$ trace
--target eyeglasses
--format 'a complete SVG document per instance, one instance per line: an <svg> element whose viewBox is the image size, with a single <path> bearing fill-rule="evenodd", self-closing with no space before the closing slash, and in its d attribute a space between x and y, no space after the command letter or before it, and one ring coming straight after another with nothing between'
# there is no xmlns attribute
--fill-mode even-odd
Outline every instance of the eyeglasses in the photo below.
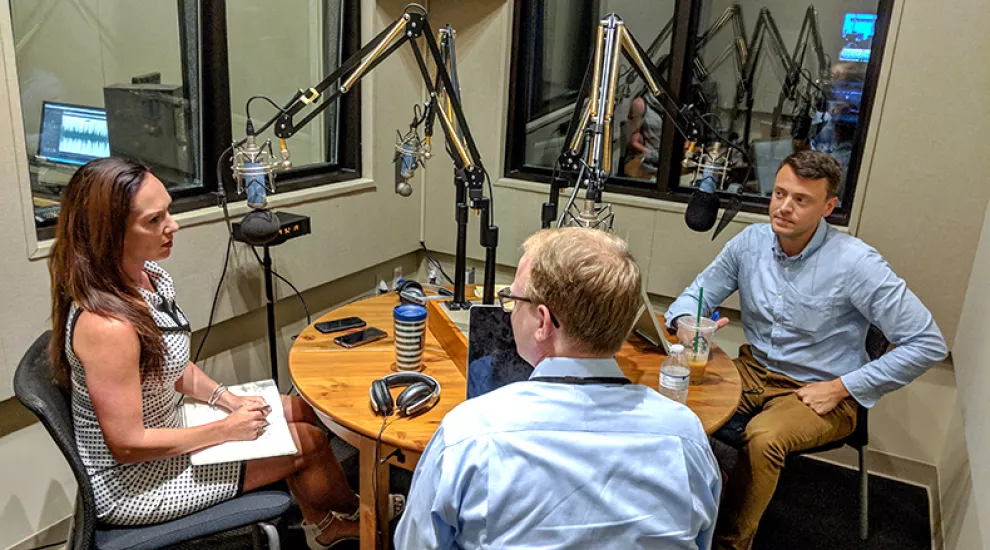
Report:
<svg viewBox="0 0 990 550"><path fill-rule="evenodd" d="M498 291L497 296L499 304L505 312L512 312L515 306L515 301L520 301L530 303L536 303L531 299L526 297L513 295L510 292L510 287L506 287ZM551 310L550 313L550 317L553 324L556 328L560 328L560 324Z"/></svg>

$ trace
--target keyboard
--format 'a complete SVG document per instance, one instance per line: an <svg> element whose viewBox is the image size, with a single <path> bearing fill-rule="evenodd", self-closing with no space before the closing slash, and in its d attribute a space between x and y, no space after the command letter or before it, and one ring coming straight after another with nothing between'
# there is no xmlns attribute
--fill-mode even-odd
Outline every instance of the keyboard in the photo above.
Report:
<svg viewBox="0 0 990 550"><path fill-rule="evenodd" d="M61 207L60 205L56 204L55 205L45 206L34 206L34 213L36 225L40 227L51 226L57 222Z"/></svg>

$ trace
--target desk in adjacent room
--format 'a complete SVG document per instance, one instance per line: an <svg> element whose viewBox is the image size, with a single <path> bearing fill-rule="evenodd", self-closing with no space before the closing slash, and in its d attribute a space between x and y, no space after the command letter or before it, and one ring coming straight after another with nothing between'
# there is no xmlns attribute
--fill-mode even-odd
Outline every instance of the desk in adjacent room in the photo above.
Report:
<svg viewBox="0 0 990 550"><path fill-rule="evenodd" d="M361 549L376 549L375 537L380 518L387 518L389 478L388 467L381 467L379 461L400 448L405 461L400 462L392 455L387 463L411 470L445 415L466 399L465 361L467 340L442 313L436 303L431 303L431 316L424 344L424 372L436 378L441 386L440 400L432 410L413 418L391 417L381 439L381 449L376 453L383 418L375 415L369 406L369 387L374 380L395 371L392 310L399 302L396 294L391 293L344 305L316 321L355 316L388 333L388 338L353 349L345 349L333 343L333 338L344 333L322 334L311 325L302 331L289 352L289 373L296 388L333 432L359 449L361 497ZM711 434L725 423L734 413L741 395L741 382L732 360L716 345L703 384L691 387L687 404L699 416L707 433ZM657 388L663 354L634 336L616 355L619 366L631 381ZM382 534L388 538L387 527Z"/></svg>

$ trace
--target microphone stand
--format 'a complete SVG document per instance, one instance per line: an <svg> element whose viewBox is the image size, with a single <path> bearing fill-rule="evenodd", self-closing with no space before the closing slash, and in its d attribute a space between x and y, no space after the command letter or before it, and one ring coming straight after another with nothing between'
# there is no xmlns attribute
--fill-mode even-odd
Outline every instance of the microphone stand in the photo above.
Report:
<svg viewBox="0 0 990 550"><path fill-rule="evenodd" d="M498 240L498 228L490 223L490 199L484 197L484 183L488 177L475 142L471 135L458 94L430 26L426 10L416 4L409 4L401 16L319 83L310 88L298 90L278 113L258 129L258 135L274 125L274 133L281 141L290 138L342 95L350 91L365 75L407 42L414 55L429 96L430 109L437 115L445 134L447 150L454 163L454 180L456 188L455 218L457 225L456 270L453 301L447 302L449 309L468 309L471 305L465 295L466 237L467 212L470 207L480 212L481 244L486 250L483 304L494 304L495 256ZM421 38L426 42L428 54L436 66L436 86L418 42ZM293 118L308 107L308 113L298 122Z"/></svg>
<svg viewBox="0 0 990 550"><path fill-rule="evenodd" d="M557 217L560 190L569 187L571 182L555 173L551 180L549 200L544 203L541 213L542 226L548 229L556 219L558 227L565 225L578 225L611 230L614 217L610 206L601 202L604 185L612 169L612 123L617 94L619 55L623 54L643 79L649 92L656 98L671 123L692 145L682 164L687 167L709 168L703 158L703 148L696 152L693 143L704 137L710 136L747 156L745 151L720 135L718 130L693 111L693 106L680 106L662 75L621 19L614 12L602 19L597 29L593 58L586 72L569 125L564 147L556 162L561 171L576 175L573 184L586 189L584 205L576 215L572 211L578 189L570 196L564 215Z"/></svg>

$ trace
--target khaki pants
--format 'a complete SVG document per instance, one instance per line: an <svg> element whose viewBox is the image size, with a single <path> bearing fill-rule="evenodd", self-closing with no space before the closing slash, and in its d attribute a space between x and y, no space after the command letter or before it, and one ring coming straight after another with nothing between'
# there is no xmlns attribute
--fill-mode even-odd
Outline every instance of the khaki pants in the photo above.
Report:
<svg viewBox="0 0 990 550"><path fill-rule="evenodd" d="M751 548L760 520L776 488L781 470L787 454L812 448L846 437L854 431L856 420L856 404L852 398L843 399L828 415L820 416L800 401L794 392L806 384L766 370L755 360L748 345L743 345L735 364L741 377L743 394L737 412L752 416L743 435L743 443L736 466L729 475L720 507L715 535L714 548L739 550Z"/></svg>

